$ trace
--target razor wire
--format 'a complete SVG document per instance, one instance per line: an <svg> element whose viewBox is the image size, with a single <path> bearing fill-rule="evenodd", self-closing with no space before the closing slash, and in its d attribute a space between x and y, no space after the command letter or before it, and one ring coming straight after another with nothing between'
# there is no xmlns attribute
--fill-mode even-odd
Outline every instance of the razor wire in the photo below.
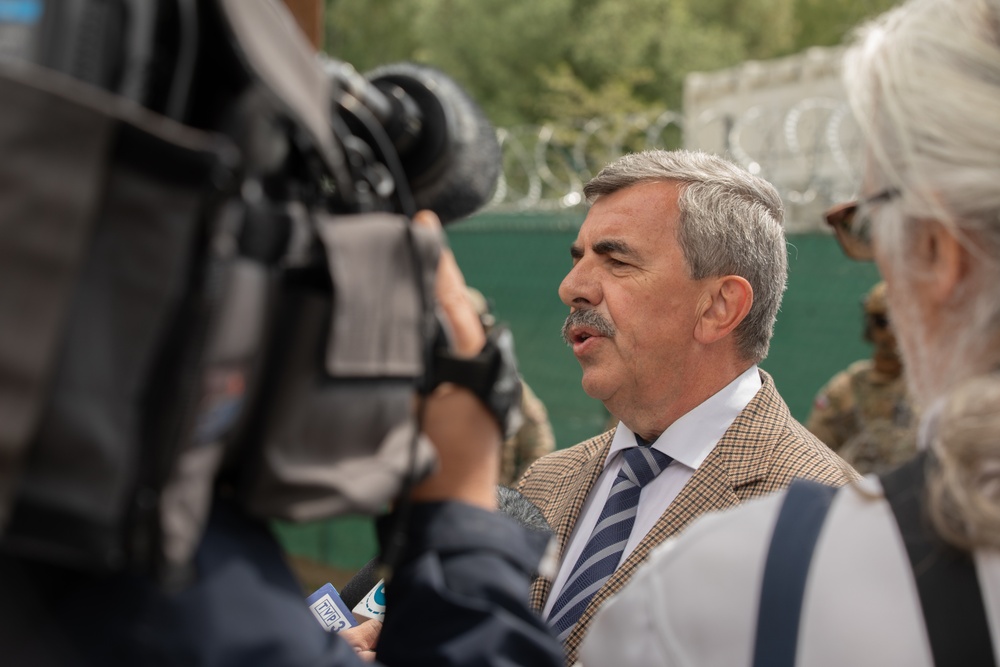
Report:
<svg viewBox="0 0 1000 667"><path fill-rule="evenodd" d="M650 149L698 149L721 154L773 183L790 209L798 207L818 208L851 197L857 186L861 139L844 101L830 97L808 97L789 104L754 105L737 110L723 107L708 108L687 118L670 110L592 119L585 122L502 128L497 131L503 159L501 178L487 210L503 212L557 211L577 207L584 203L583 185L605 164L626 153Z"/></svg>

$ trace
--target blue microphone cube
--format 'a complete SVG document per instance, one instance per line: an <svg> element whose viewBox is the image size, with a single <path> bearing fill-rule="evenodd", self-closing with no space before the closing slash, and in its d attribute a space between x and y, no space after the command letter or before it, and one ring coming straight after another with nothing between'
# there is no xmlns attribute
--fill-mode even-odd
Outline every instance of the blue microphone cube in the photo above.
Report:
<svg viewBox="0 0 1000 667"><path fill-rule="evenodd" d="M311 612L323 628L328 632L337 632L357 625L357 621L336 590L329 582L307 597L306 602Z"/></svg>

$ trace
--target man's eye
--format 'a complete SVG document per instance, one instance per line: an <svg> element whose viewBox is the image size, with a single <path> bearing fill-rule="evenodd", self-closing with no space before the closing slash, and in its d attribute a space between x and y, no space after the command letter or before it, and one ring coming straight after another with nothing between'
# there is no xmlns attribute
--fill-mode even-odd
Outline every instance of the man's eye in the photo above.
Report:
<svg viewBox="0 0 1000 667"><path fill-rule="evenodd" d="M609 264L614 267L624 267L629 265L625 262L614 258L609 257L608 260Z"/></svg>

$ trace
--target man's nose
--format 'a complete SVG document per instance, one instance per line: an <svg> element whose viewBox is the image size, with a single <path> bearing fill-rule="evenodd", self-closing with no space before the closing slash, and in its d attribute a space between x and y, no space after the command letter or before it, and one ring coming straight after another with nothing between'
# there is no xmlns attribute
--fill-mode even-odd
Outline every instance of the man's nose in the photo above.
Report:
<svg viewBox="0 0 1000 667"><path fill-rule="evenodd" d="M600 288L598 283L594 280L585 260L579 260L564 278L559 287L558 293L563 303L570 307L595 306L600 300Z"/></svg>

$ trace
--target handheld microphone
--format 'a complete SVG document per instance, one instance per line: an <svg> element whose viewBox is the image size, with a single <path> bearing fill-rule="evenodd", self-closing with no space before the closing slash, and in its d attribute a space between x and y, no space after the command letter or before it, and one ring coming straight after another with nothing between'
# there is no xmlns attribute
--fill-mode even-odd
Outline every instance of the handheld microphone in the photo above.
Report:
<svg viewBox="0 0 1000 667"><path fill-rule="evenodd" d="M376 572L379 563L378 558L372 558L341 588L340 594L344 602L348 607L353 609L362 602L379 583L380 579Z"/></svg>
<svg viewBox="0 0 1000 667"><path fill-rule="evenodd" d="M311 612L323 628L328 632L337 632L358 625L357 621L334 587L330 583L326 583L309 596L306 601Z"/></svg>
<svg viewBox="0 0 1000 667"><path fill-rule="evenodd" d="M341 595L344 602L355 614L384 621L385 609L384 581L376 575L380 560L376 557L367 562L342 588ZM553 531L539 509L518 491L512 488L501 485L497 487L498 510L514 519L523 526L531 530L552 534Z"/></svg>
<svg viewBox="0 0 1000 667"><path fill-rule="evenodd" d="M385 589L385 584L384 580L379 580L376 584L357 605L354 606L353 612L360 615L380 621L384 621L386 608Z"/></svg>

